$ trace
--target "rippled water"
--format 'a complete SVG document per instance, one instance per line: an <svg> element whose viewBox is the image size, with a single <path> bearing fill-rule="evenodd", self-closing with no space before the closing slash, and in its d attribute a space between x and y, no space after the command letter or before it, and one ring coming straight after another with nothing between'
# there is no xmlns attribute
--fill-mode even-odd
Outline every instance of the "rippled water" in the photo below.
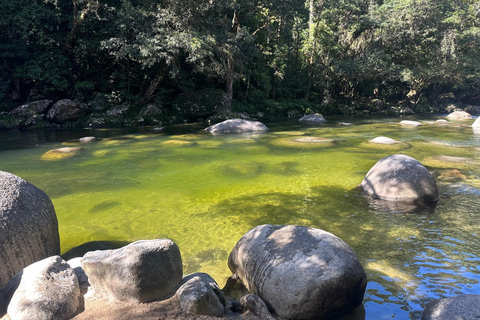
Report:
<svg viewBox="0 0 480 320"><path fill-rule="evenodd" d="M480 229L478 221L480 198L480 134L475 134L469 121L441 125L434 123L435 119L420 119L424 125L417 128L401 127L398 119L337 119L321 126L307 126L293 120L279 123L267 123L271 131L265 134L243 135L211 135L203 132L203 125L182 125L159 132L152 128L93 130L47 130L24 132L0 132L0 170L11 172L29 181L46 192L54 203L59 221L62 253L89 241L110 241L129 242L141 239L171 238L180 246L186 274L199 271L210 273L222 286L230 273L227 266L228 254L240 237L251 228L264 223L305 225L323 229L340 237L354 249L367 272L369 281L363 307L346 318L351 319L420 319L423 308L430 300L464 293L480 293L479 240ZM435 208L416 209L368 201L355 189L367 172L380 158L395 153L403 153L416 158L435 174L440 190L440 201ZM41 156L49 150L66 146L83 148L75 155L61 160L44 160ZM373 145L366 141L378 136L386 136L403 142L392 146ZM81 145L68 140L92 135L98 137L95 142Z"/></svg>

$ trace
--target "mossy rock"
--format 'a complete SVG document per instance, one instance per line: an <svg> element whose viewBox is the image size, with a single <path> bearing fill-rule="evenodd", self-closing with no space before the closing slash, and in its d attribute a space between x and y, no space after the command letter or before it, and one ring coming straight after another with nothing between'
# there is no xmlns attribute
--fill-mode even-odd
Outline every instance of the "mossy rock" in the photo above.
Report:
<svg viewBox="0 0 480 320"><path fill-rule="evenodd" d="M411 146L407 143L397 141L394 143L389 144L383 143L376 143L371 141L373 140L371 140L364 142L360 143L359 147L361 148L368 149L385 150L392 151L398 151L403 150L410 147Z"/></svg>
<svg viewBox="0 0 480 320"><path fill-rule="evenodd" d="M476 167L479 163L476 161L463 157L447 156L441 155L439 156L434 156L426 158L423 162L425 166L441 168L464 169L468 169Z"/></svg>
<svg viewBox="0 0 480 320"><path fill-rule="evenodd" d="M313 149L333 146L335 140L331 139L308 136L303 136L301 137L292 137L275 139L270 142L274 145L292 148Z"/></svg>
<svg viewBox="0 0 480 320"><path fill-rule="evenodd" d="M171 139L173 140L168 140L161 143L162 145L167 146L177 146L175 147L188 146L193 145L193 142L191 141L187 141L183 140Z"/></svg>
<svg viewBox="0 0 480 320"><path fill-rule="evenodd" d="M294 136L301 136L305 134L304 132L300 131L280 131L278 132L274 132L271 134L277 135Z"/></svg>
<svg viewBox="0 0 480 320"><path fill-rule="evenodd" d="M200 147L207 148L218 148L224 145L224 142L220 141L212 140L213 141L203 140L199 140L201 141L197 141L197 143Z"/></svg>
<svg viewBox="0 0 480 320"><path fill-rule="evenodd" d="M259 176L264 170L264 166L258 162L254 162L245 161L241 162L228 164L223 167L223 174L228 176L246 178L251 178Z"/></svg>
<svg viewBox="0 0 480 320"><path fill-rule="evenodd" d="M63 160L64 159L69 158L79 153L83 148L79 147L64 147L62 148L61 148L50 150L43 154L41 158L42 160L49 161Z"/></svg>

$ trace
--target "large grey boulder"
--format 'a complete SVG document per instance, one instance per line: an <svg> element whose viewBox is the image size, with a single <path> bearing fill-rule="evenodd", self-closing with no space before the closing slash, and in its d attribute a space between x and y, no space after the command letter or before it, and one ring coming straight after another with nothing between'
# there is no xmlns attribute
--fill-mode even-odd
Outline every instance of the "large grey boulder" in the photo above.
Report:
<svg viewBox="0 0 480 320"><path fill-rule="evenodd" d="M208 127L204 130L211 133L231 133L254 132L263 132L269 129L262 123L258 121L252 121L240 119L230 119L214 125Z"/></svg>
<svg viewBox="0 0 480 320"><path fill-rule="evenodd" d="M26 119L30 116L45 114L50 106L52 105L52 101L50 100L38 100L40 101L36 101L25 104L15 108L9 112L13 116Z"/></svg>
<svg viewBox="0 0 480 320"><path fill-rule="evenodd" d="M53 255L58 255L60 251L60 244L57 217L51 200L44 192L18 176L0 170L0 291L14 275L28 265Z"/></svg>
<svg viewBox="0 0 480 320"><path fill-rule="evenodd" d="M87 293L88 289L90 286L90 284L88 280L88 277L82 267L81 262L82 257L77 257L67 261L67 262L72 269L73 269L78 280L80 290L82 294L83 294Z"/></svg>
<svg viewBox="0 0 480 320"><path fill-rule="evenodd" d="M51 123L62 124L68 121L72 121L76 120L83 115L87 114L90 110L90 108L87 104L78 102L78 101L68 99L64 99L56 102L49 110L46 115L46 119Z"/></svg>
<svg viewBox="0 0 480 320"><path fill-rule="evenodd" d="M288 225L263 225L255 228L246 233L237 243L230 254L228 264L231 271L236 273L251 293L259 296L273 312L282 318L291 319L321 319L334 317L352 310L359 306L362 302L367 282L366 274L354 252L346 243L334 235L323 230L307 227Z"/></svg>
<svg viewBox="0 0 480 320"><path fill-rule="evenodd" d="M467 320L480 319L480 295L472 294L463 295L435 300L426 305L422 318L422 320Z"/></svg>
<svg viewBox="0 0 480 320"><path fill-rule="evenodd" d="M193 315L207 315L222 316L224 313L224 307L218 294L222 294L217 284L208 274L194 274L184 278L180 287L175 294L179 302L181 308L186 314Z"/></svg>
<svg viewBox="0 0 480 320"><path fill-rule="evenodd" d="M364 192L375 199L410 202L433 203L438 200L438 191L436 181L430 172L419 162L413 158L402 154L395 154L381 159L370 169L360 185Z"/></svg>
<svg viewBox="0 0 480 320"><path fill-rule="evenodd" d="M138 302L146 302L166 297L180 283L183 274L182 267L182 261L179 249L175 243L168 239L157 239L155 240L141 240L118 249L88 252L83 256L81 263L95 294L107 294L111 300Z"/></svg>
<svg viewBox="0 0 480 320"><path fill-rule="evenodd" d="M52 256L30 265L14 276L7 285L4 292L8 305L7 312L11 319L19 320L44 319L71 319L76 313L80 306L81 296L78 281L74 271L60 256Z"/></svg>
<svg viewBox="0 0 480 320"><path fill-rule="evenodd" d="M326 123L326 119L321 114L317 113L317 114L306 115L302 117L301 117L299 121L304 122L319 124Z"/></svg>

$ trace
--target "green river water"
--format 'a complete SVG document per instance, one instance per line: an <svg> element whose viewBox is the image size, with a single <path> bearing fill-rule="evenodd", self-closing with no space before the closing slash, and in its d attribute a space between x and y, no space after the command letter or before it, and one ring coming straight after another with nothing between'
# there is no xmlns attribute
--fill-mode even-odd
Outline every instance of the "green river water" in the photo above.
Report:
<svg viewBox="0 0 480 320"><path fill-rule="evenodd" d="M478 222L480 199L480 136L470 126L473 120L442 125L434 122L437 118L419 118L424 125L415 129L398 125L401 119L385 118L352 119L338 118L320 126L307 126L296 120L266 123L270 130L264 134L249 134L212 135L204 132L202 124L173 126L160 131L149 128L16 131L0 132L0 170L11 172L27 180L47 193L53 201L59 221L62 253L89 241L109 241L130 242L141 239L169 238L175 241L181 250L185 274L201 271L211 274L222 287L231 273L227 266L228 254L240 237L250 229L260 224L297 224L324 229L343 239L354 249L368 275L369 280L363 306L346 318L353 319L420 319L424 305L433 299L468 293L480 293L480 226ZM386 203L374 203L365 198L355 189L370 168L382 157L396 153L408 154L421 162L436 176L440 192L440 200L435 208L413 209ZM59 160L44 160L41 156L49 150L67 146L83 148L75 156ZM394 146L376 145L367 142L378 136L385 136L403 142ZM86 136L95 136L97 140L86 145L67 141ZM298 142L307 137L326 138L334 142Z"/></svg>

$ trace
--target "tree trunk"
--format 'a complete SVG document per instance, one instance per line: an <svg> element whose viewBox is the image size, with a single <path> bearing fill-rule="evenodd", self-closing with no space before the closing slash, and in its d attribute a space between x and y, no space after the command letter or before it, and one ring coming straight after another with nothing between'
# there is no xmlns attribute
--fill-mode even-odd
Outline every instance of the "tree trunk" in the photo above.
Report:
<svg viewBox="0 0 480 320"><path fill-rule="evenodd" d="M153 80L151 82L149 86L146 90L143 96L139 101L140 104L145 104L151 101L158 87L158 86L163 80L165 76L166 68L166 61L165 59L161 61L159 69Z"/></svg>

